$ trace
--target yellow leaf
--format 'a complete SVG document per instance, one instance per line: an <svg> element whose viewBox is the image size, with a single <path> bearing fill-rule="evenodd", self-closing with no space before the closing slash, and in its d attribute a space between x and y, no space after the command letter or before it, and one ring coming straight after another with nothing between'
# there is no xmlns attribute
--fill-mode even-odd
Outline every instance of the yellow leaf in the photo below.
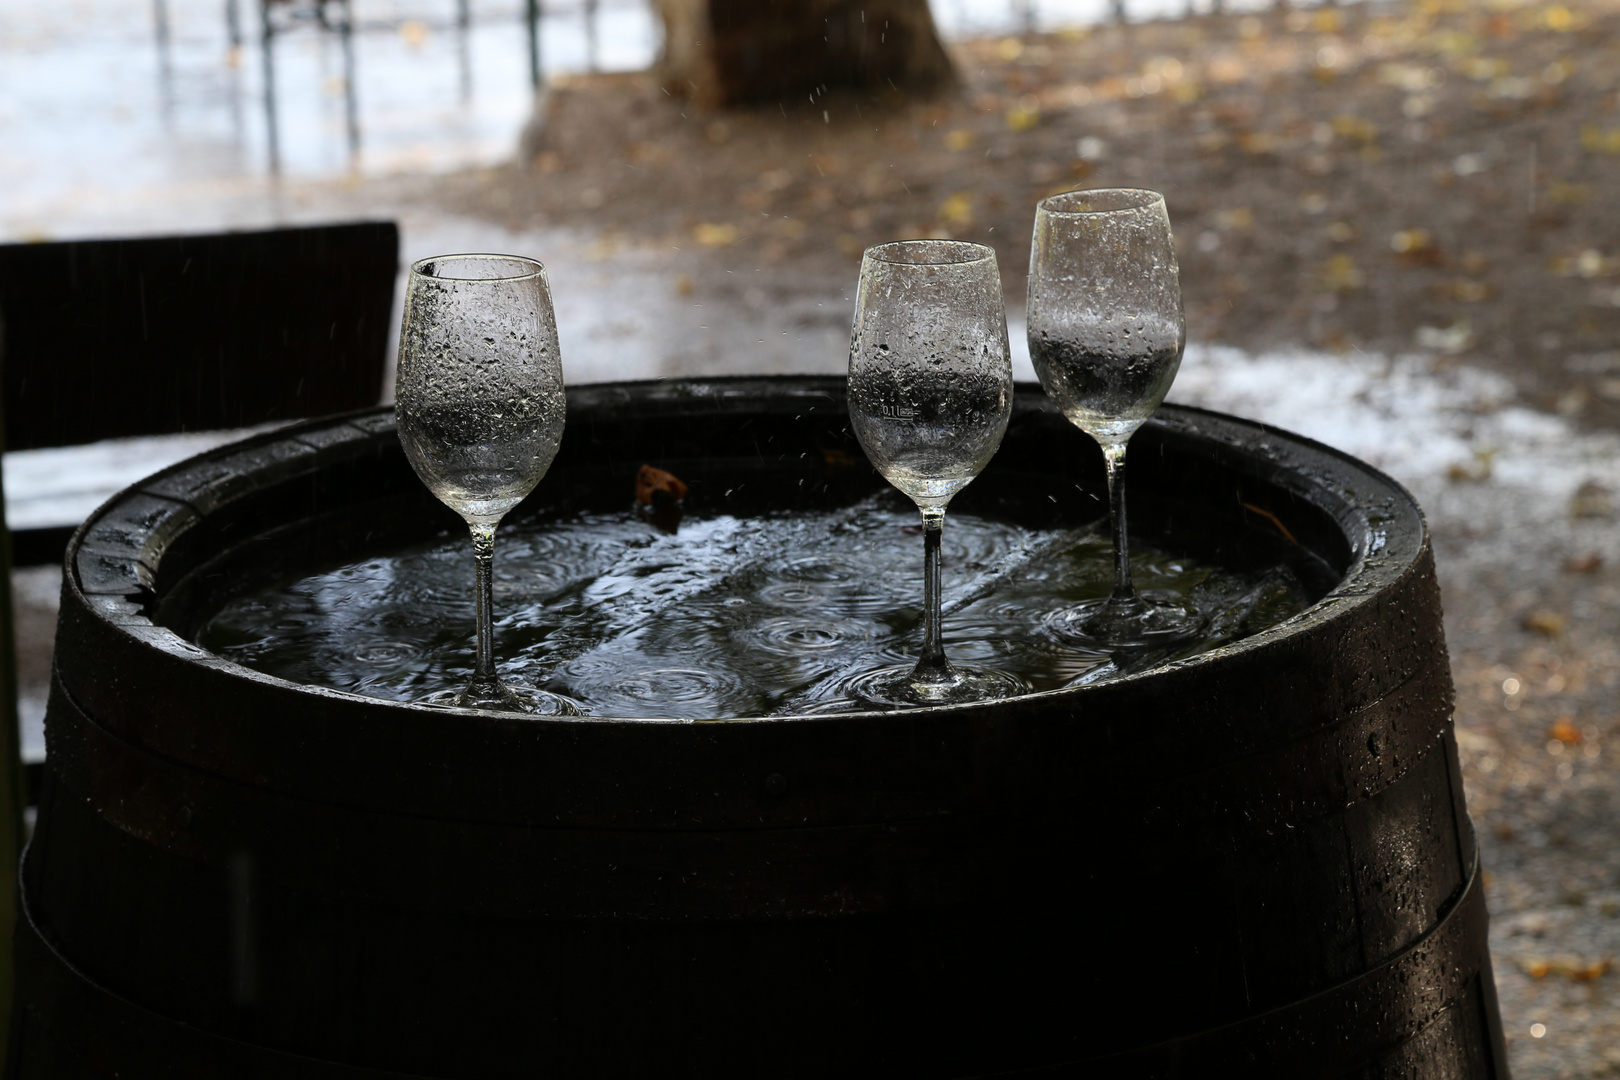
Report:
<svg viewBox="0 0 1620 1080"><path fill-rule="evenodd" d="M1391 250L1399 254L1413 253L1427 250L1433 246L1432 235L1426 230L1418 228L1399 230L1391 236L1390 243Z"/></svg>
<svg viewBox="0 0 1620 1080"><path fill-rule="evenodd" d="M1006 122L1009 128L1016 132L1026 131L1036 126L1040 122L1041 112L1038 100L1032 96L1025 96L1006 111Z"/></svg>
<svg viewBox="0 0 1620 1080"><path fill-rule="evenodd" d="M718 224L704 223L696 226L694 230L695 239L704 246L717 248L731 246L737 242L739 235L736 226L729 224Z"/></svg>
<svg viewBox="0 0 1620 1080"><path fill-rule="evenodd" d="M1318 268L1317 277L1318 286L1323 292L1344 293L1359 290L1365 283L1365 274L1357 265L1353 257L1347 254L1339 254L1333 256Z"/></svg>
<svg viewBox="0 0 1620 1080"><path fill-rule="evenodd" d="M1620 154L1620 128L1603 129L1594 124L1584 124L1580 132L1581 146L1591 153Z"/></svg>
<svg viewBox="0 0 1620 1080"><path fill-rule="evenodd" d="M1243 132L1238 135L1238 144L1245 152L1257 155L1265 155L1275 153L1279 146L1279 141L1277 137L1267 132Z"/></svg>
<svg viewBox="0 0 1620 1080"><path fill-rule="evenodd" d="M960 128L948 132L945 138L945 144L948 150L959 152L970 148L975 140L974 132L968 129Z"/></svg>
<svg viewBox="0 0 1620 1080"><path fill-rule="evenodd" d="M1557 638L1563 634L1567 621L1566 617L1558 613L1547 611L1536 611L1525 616L1522 624L1524 629L1542 634L1548 637Z"/></svg>
<svg viewBox="0 0 1620 1080"><path fill-rule="evenodd" d="M1571 205L1580 205L1585 203L1590 196L1590 188L1584 184L1561 182L1554 182L1549 191L1549 197L1554 204Z"/></svg>
<svg viewBox="0 0 1620 1080"><path fill-rule="evenodd" d="M1378 135L1378 126L1372 122L1351 114L1339 114L1333 118L1331 127L1335 136L1354 143L1369 145L1375 141Z"/></svg>
<svg viewBox="0 0 1620 1080"><path fill-rule="evenodd" d="M1606 257L1596 249L1588 248L1575 253L1555 257L1551 262L1550 268L1555 275L1563 277L1579 277L1588 279L1613 276L1620 272L1620 259Z"/></svg>
<svg viewBox="0 0 1620 1080"><path fill-rule="evenodd" d="M960 229L970 227L973 223L973 214L972 195L967 192L958 192L948 197L941 205L937 217L940 224Z"/></svg>

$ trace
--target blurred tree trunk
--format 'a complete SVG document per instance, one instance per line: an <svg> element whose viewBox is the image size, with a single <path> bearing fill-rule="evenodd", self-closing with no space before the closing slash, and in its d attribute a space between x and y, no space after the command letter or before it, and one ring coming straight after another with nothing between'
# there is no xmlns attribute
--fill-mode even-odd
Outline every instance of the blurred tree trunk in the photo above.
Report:
<svg viewBox="0 0 1620 1080"><path fill-rule="evenodd" d="M800 99L832 87L885 88L909 92L928 92L952 81L952 67L939 39L926 0L656 0L666 35L657 73L667 91L712 106Z"/></svg>

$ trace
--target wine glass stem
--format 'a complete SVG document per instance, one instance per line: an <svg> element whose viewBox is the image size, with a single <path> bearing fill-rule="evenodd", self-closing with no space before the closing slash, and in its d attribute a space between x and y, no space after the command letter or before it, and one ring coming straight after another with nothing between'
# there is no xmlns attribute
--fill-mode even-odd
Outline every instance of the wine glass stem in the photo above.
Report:
<svg viewBox="0 0 1620 1080"><path fill-rule="evenodd" d="M1116 582L1111 599L1115 601L1129 601L1135 597L1129 559L1125 489L1126 475L1126 441L1101 444L1105 458L1111 521L1113 529Z"/></svg>
<svg viewBox="0 0 1620 1080"><path fill-rule="evenodd" d="M924 638L915 676L949 677L950 666L945 654L942 629L941 544L945 510L941 507L926 507L921 510L925 557L924 576Z"/></svg>
<svg viewBox="0 0 1620 1080"><path fill-rule="evenodd" d="M470 525L475 565L476 658L472 683L481 686L493 686L499 683L495 668L493 636L493 590L492 571L495 525L476 523Z"/></svg>

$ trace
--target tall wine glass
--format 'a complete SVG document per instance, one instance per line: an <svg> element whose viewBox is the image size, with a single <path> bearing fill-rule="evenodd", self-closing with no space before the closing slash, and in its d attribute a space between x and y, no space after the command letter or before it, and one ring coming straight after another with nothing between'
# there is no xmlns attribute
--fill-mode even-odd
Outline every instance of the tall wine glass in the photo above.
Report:
<svg viewBox="0 0 1620 1080"><path fill-rule="evenodd" d="M924 541L924 641L917 665L883 668L858 677L849 688L851 696L877 705L940 704L996 698L1026 692L1029 686L1016 676L991 669L959 667L947 660L943 643L941 607L941 538L947 504L983 470L998 448L1009 420L1013 389L1001 282L993 249L978 244L939 240L895 242L867 249L862 262L849 359L848 406L855 433L870 460L891 484L913 499L921 513Z"/></svg>
<svg viewBox="0 0 1620 1080"><path fill-rule="evenodd" d="M1173 596L1140 592L1133 587L1129 558L1125 493L1126 450L1129 439L1161 403L1178 370L1186 338L1177 263L1166 206L1161 194L1146 190L1102 189L1070 192L1045 198L1037 205L1028 290L1027 323L1031 357L1044 390L1070 421L1099 442L1105 458L1113 529L1116 581L1111 596L1053 614L1047 625L1062 639L1112 646L1163 644L1196 635L1206 621L1194 607Z"/></svg>
<svg viewBox="0 0 1620 1080"><path fill-rule="evenodd" d="M492 568L495 529L502 517L532 491L546 473L558 449L566 418L563 382L552 301L544 267L534 260L512 256L472 254L435 257L417 262L411 268L404 305L396 388L398 434L413 469L431 492L465 519L471 533L475 565L476 652L474 672L466 688L442 702L468 708L500 709L556 715L575 715L578 709L566 698L502 681L496 670L493 645Z"/></svg>

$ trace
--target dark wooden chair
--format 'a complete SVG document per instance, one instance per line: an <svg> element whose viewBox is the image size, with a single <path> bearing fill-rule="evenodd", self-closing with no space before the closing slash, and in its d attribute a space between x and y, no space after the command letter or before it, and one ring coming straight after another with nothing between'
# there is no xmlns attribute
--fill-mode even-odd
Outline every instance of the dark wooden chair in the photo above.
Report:
<svg viewBox="0 0 1620 1080"><path fill-rule="evenodd" d="M391 221L208 235L0 246L0 386L4 423L0 446L17 450L76 445L111 438L248 426L374 405L381 398L399 254L398 229ZM10 566L59 562L74 525L17 532L0 529L0 866L16 866L24 836L24 806L33 804L42 762L21 762ZM15 889L0 890L0 1057L12 995L11 933L16 910Z"/></svg>
<svg viewBox="0 0 1620 1080"><path fill-rule="evenodd" d="M0 246L0 333L4 333L5 359L1 382L6 450L78 445L109 438L240 427L373 405L382 393L393 296L398 270L398 228L391 222L368 222L221 234ZM17 533L12 540L18 565L59 561L72 527Z"/></svg>
<svg viewBox="0 0 1620 1080"><path fill-rule="evenodd" d="M243 427L371 406L381 398L399 255L398 230L393 222L368 222L207 235L0 246L0 384L6 450L80 445L104 439ZM10 565L59 563L76 523L9 531ZM0 685L0 742L5 762L16 762L20 746L14 712L17 684ZM15 663L8 587L0 591L0 683ZM9 796L0 774L0 805ZM7 587L10 566L0 565Z"/></svg>

